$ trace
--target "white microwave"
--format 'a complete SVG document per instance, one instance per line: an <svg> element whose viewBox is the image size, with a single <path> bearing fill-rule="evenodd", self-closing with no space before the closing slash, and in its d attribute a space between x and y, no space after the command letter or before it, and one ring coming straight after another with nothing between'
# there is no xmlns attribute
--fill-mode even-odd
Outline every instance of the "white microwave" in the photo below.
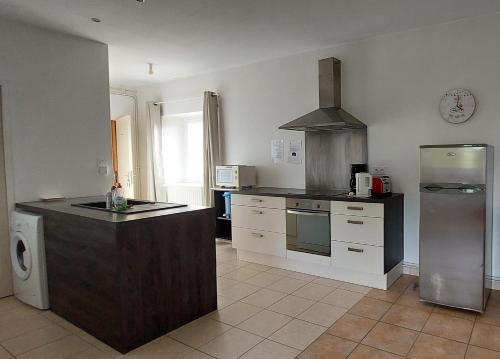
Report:
<svg viewBox="0 0 500 359"><path fill-rule="evenodd" d="M230 166L216 166L216 187L231 188L251 187L256 185L256 170L254 166L229 165Z"/></svg>

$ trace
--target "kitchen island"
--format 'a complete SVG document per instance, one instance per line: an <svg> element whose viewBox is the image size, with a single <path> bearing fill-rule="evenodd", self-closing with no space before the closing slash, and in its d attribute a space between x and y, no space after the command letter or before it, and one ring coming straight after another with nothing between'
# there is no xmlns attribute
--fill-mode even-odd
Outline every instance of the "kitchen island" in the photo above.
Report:
<svg viewBox="0 0 500 359"><path fill-rule="evenodd" d="M217 309L215 241L215 216L212 208L190 206L131 214L123 214L73 206L79 203L102 201L104 197L87 197L54 202L33 202L16 204L17 209L43 215L50 306L52 311L77 326L119 351L125 353L210 312Z"/></svg>

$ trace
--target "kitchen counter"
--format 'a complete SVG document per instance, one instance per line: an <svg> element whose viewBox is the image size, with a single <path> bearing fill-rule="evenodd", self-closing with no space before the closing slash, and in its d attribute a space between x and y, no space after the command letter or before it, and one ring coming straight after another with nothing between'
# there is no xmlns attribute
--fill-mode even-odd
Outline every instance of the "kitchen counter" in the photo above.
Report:
<svg viewBox="0 0 500 359"><path fill-rule="evenodd" d="M64 199L60 201L46 202L40 201L19 203L15 204L17 208L28 211L44 212L48 211L57 212L109 222L116 223L133 221L164 216L189 212L198 211L207 208L202 206L190 206L159 210L132 214L125 214L109 212L101 210L91 209L73 206L73 204L96 202L102 201L106 201L105 196L95 196L91 197L84 197Z"/></svg>
<svg viewBox="0 0 500 359"><path fill-rule="evenodd" d="M43 215L43 223L50 307L53 312L119 351L125 353L217 309L215 234L215 209L204 207L185 207L132 214L120 214L94 209L75 207L70 204L100 201L103 197L85 197L56 202L34 202L17 204L16 208Z"/></svg>
<svg viewBox="0 0 500 359"><path fill-rule="evenodd" d="M400 193L392 193L391 195L383 197L352 197L347 195L348 190L322 190L300 189L287 188L267 187L258 187L254 188L249 188L231 192L234 194L268 196L278 197L310 199L338 201L361 202L384 203L397 199L401 199L405 196Z"/></svg>

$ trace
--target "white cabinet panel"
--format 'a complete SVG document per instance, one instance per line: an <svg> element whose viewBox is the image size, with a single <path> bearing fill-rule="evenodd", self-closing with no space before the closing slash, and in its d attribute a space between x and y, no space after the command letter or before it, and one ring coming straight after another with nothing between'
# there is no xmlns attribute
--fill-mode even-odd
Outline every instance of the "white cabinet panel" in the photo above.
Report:
<svg viewBox="0 0 500 359"><path fill-rule="evenodd" d="M362 216L375 217L384 218L384 205L380 203L351 202L345 201L331 201L331 208L332 214L340 214L356 216Z"/></svg>
<svg viewBox="0 0 500 359"><path fill-rule="evenodd" d="M286 201L284 197L259 196L234 194L231 197L231 201L233 205L249 206L281 209L285 209L286 205Z"/></svg>
<svg viewBox="0 0 500 359"><path fill-rule="evenodd" d="M344 268L359 272L364 272L376 274L384 274L384 248L380 247L349 243L332 241L332 252L331 257L332 265L336 267Z"/></svg>
<svg viewBox="0 0 500 359"><path fill-rule="evenodd" d="M286 257L286 235L281 233L276 233L244 228L234 227L232 229L232 244L233 248L271 255L282 257Z"/></svg>
<svg viewBox="0 0 500 359"><path fill-rule="evenodd" d="M331 232L332 240L337 241L357 243L379 246L384 246L384 219L382 218L339 215L332 215L331 224Z"/></svg>
<svg viewBox="0 0 500 359"><path fill-rule="evenodd" d="M286 233L286 214L285 210L256 207L251 207L235 205L232 205L232 224L234 227L247 228L280 233Z"/></svg>

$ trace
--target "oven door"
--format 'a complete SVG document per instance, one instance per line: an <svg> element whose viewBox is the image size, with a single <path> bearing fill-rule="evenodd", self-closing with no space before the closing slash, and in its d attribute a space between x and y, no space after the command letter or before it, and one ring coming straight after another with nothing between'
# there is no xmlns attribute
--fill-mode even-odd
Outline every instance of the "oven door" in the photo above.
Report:
<svg viewBox="0 0 500 359"><path fill-rule="evenodd" d="M287 249L293 251L304 252L319 255L330 256L331 252L330 219L330 213L322 211L310 211L294 210L288 209L286 212L286 227Z"/></svg>

